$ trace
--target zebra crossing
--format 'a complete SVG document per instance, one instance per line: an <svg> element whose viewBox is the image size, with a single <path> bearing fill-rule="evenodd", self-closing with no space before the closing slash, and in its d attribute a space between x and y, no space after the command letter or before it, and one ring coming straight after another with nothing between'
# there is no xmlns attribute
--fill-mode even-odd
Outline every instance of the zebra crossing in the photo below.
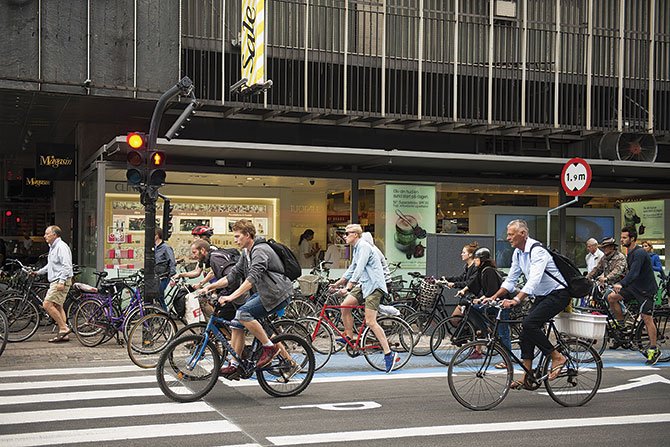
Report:
<svg viewBox="0 0 670 447"><path fill-rule="evenodd" d="M160 391L152 371L145 371L126 366L107 367L70 368L0 371L0 446L24 447L112 442L116 446L146 445L233 446L257 446L238 426L223 417L204 401L181 404L170 401Z"/></svg>

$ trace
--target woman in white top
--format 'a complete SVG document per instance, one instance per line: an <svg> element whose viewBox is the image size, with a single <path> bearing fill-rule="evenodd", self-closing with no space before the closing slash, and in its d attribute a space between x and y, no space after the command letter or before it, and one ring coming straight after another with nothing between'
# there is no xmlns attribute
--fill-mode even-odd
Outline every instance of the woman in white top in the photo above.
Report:
<svg viewBox="0 0 670 447"><path fill-rule="evenodd" d="M314 231L310 229L306 229L300 237L299 244L299 256L298 256L301 267L305 269L310 269L314 267L315 263L315 256L320 250L318 243L312 244L311 242L314 237Z"/></svg>

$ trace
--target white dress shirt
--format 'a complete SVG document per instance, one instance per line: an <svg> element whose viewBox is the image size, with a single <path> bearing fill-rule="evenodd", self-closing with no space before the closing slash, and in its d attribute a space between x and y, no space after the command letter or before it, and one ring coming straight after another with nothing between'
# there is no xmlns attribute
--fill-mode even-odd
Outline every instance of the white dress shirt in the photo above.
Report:
<svg viewBox="0 0 670 447"><path fill-rule="evenodd" d="M604 253L599 249L598 249L593 253L588 252L585 257L586 262L587 266L587 272L591 272L597 265L600 260L604 255Z"/></svg>
<svg viewBox="0 0 670 447"><path fill-rule="evenodd" d="M560 280L565 281L555 264L549 252L542 246L534 247L531 259L530 252L531 248L537 241L529 237L523 250L515 249L512 259L512 264L508 275L501 287L505 288L513 295L517 281L522 273L526 278L526 282L521 291L528 295L545 296L555 290L564 289L564 287L545 273L548 272Z"/></svg>

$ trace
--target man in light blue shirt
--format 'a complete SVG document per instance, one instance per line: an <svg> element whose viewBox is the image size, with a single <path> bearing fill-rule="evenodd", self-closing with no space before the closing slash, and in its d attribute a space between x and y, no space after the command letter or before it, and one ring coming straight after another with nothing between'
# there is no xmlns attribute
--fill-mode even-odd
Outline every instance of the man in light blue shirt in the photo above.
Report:
<svg viewBox="0 0 670 447"><path fill-rule="evenodd" d="M360 238L363 232L361 226L357 224L351 224L346 227L345 240L353 249L352 260L351 264L340 280L333 284L332 289L346 285L346 287L339 290L340 295L347 295L341 305L346 306L365 305L365 320L367 325L373 332L379 341L384 353L386 372L390 373L399 358L397 353L391 351L383 328L376 322L381 299L387 292L385 277L381 261L370 244ZM340 340L345 343L354 338L352 308L342 308L342 318L345 329L345 333L349 340Z"/></svg>
<svg viewBox="0 0 670 447"><path fill-rule="evenodd" d="M72 260L72 255L69 247L61 238L61 231L60 227L53 225L46 228L44 237L50 248L49 251L47 265L34 273L38 275L42 275L46 273L50 286L44 300L43 307L58 325L59 329L58 335L48 341L52 343L64 342L69 341L68 334L73 331L68 327L63 305L72 284L73 271Z"/></svg>
<svg viewBox="0 0 670 447"><path fill-rule="evenodd" d="M524 220L518 219L510 222L507 227L507 240L515 250L512 257L512 263L508 276L499 289L490 299L495 300L508 293L514 294L516 282L523 272L527 280L523 288L511 299L502 300L502 307L509 308L519 304L531 294L536 300L522 323L522 331L520 336L521 358L527 370L531 370L536 345L545 355L552 356L552 365L549 376L549 380L557 379L567 359L556 350L543 331L544 324L564 309L570 303L570 297L565 287L551 277L551 275L564 282L563 277L556 266L550 253L539 243L529 236L528 224ZM512 388L525 388L523 380L513 382Z"/></svg>

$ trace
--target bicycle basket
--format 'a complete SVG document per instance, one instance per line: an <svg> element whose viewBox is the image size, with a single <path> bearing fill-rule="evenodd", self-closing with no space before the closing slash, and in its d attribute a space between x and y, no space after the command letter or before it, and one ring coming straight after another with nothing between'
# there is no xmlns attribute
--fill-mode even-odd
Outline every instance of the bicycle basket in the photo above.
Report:
<svg viewBox="0 0 670 447"><path fill-rule="evenodd" d="M421 281L417 300L419 307L423 309L431 308L434 304L439 292L439 288L432 278L428 278Z"/></svg>
<svg viewBox="0 0 670 447"><path fill-rule="evenodd" d="M303 296L310 296L316 294L319 284L319 275L304 275L296 279L300 287L300 291Z"/></svg>

